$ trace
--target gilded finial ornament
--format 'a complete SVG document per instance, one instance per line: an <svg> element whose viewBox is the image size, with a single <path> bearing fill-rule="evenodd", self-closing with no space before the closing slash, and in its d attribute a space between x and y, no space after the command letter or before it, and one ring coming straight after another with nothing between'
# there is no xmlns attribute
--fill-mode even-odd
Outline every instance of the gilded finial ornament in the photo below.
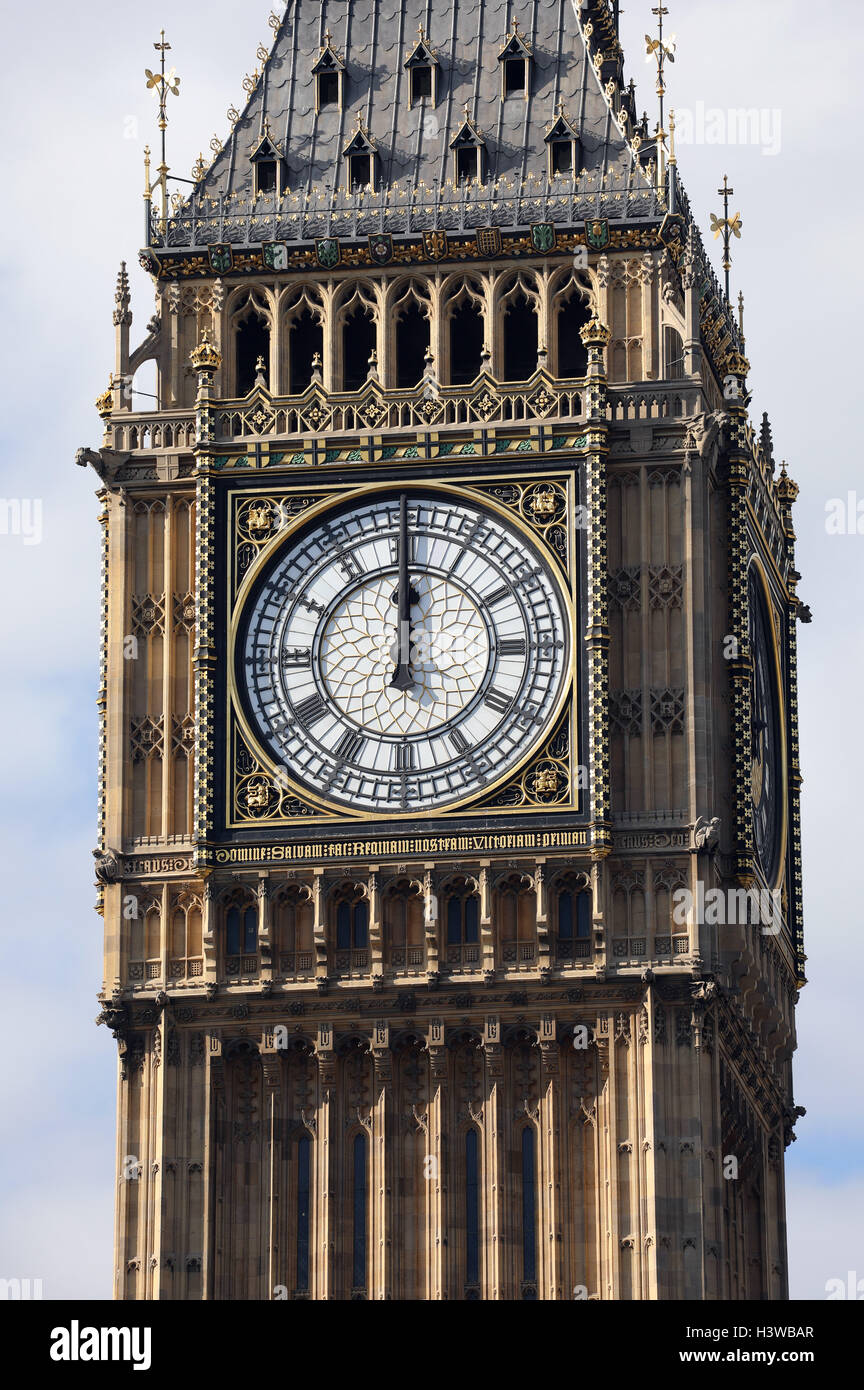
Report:
<svg viewBox="0 0 864 1390"><path fill-rule="evenodd" d="M611 334L609 328L600 321L595 313L589 322L580 329L580 336L585 347L604 347L610 342Z"/></svg>
<svg viewBox="0 0 864 1390"><path fill-rule="evenodd" d="M786 468L785 459L782 463L781 472L777 480L776 487L777 493L780 499L784 502L791 505L797 498L799 494L799 487L788 474Z"/></svg>
<svg viewBox="0 0 864 1390"><path fill-rule="evenodd" d="M163 223L167 221L168 206L167 182L169 170L166 160L166 134L168 122L167 109L167 99L169 95L179 95L180 81L173 66L168 73L165 66L165 54L172 49L170 43L166 41L164 28L160 33L160 41L154 43L154 48L160 55L160 69L156 72L145 68L146 85L147 89L156 92L159 104L158 125L161 137L161 162L157 171L161 194L162 214ZM152 192L152 185L147 192Z"/></svg>
<svg viewBox="0 0 864 1390"><path fill-rule="evenodd" d="M740 240L743 224L740 214L736 212L732 218L729 217L729 200L734 194L734 190L728 186L728 178L725 174L723 187L718 190L718 196L722 197L724 202L724 217L719 219L715 214L711 214L710 228L717 240L722 234L724 242L724 250L723 267L725 278L726 301L731 307L730 288L730 274L732 265L730 251L730 241L731 235Z"/></svg>
<svg viewBox="0 0 864 1390"><path fill-rule="evenodd" d="M195 370L199 372L214 372L220 367L222 360L221 354L216 346L210 341L208 331L205 329L201 342L190 352L190 359Z"/></svg>
<svg viewBox="0 0 864 1390"><path fill-rule="evenodd" d="M99 396L96 401L96 408L99 414L104 418L109 417L113 410L113 380L112 378L106 391Z"/></svg>
<svg viewBox="0 0 864 1390"><path fill-rule="evenodd" d="M652 7L652 14L658 17L658 36L654 38L649 34L645 34L646 50L646 62L655 61L657 69L657 82L656 87L659 103L659 119L655 135L657 150L656 173L658 191L663 188L665 181L664 157L666 152L666 133L664 129L664 99L666 94L665 77L665 62L674 63L676 48L675 34L671 36L668 43L664 42L663 21L669 10L662 5L658 7Z"/></svg>

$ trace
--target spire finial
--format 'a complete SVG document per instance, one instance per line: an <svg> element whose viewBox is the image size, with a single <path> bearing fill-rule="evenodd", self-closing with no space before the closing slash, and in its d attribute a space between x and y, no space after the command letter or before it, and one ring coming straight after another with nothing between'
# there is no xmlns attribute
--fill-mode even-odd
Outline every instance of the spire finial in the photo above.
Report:
<svg viewBox="0 0 864 1390"><path fill-rule="evenodd" d="M670 12L664 5L651 8L658 21L658 33L656 38L652 38L650 34L645 34L646 48L646 61L650 62L653 56L657 66L657 80L656 89L659 101L659 122L656 129L657 159L657 184L658 190L662 188L665 177L664 161L666 133L664 129L664 99L666 94L665 79L665 65L667 61L673 64L676 46L674 33L668 43L664 43L663 19Z"/></svg>
<svg viewBox="0 0 864 1390"><path fill-rule="evenodd" d="M160 67L158 73L145 68L146 85L148 90L156 91L159 104L158 126L161 136L161 161L158 171L161 194L163 222L167 221L168 204L167 193L167 184L168 168L166 161L166 134L168 122L167 111L167 98L169 94L179 95L180 79L176 74L175 67L166 73L165 64L165 53L171 50L171 44L166 41L164 28L160 32L160 41L153 44L154 48L160 55Z"/></svg>
<svg viewBox="0 0 864 1390"><path fill-rule="evenodd" d="M730 237L734 235L735 239L740 239L743 223L740 214L736 212L732 218L729 217L729 200L734 194L734 190L728 184L728 176L724 174L723 188L718 189L718 195L724 199L724 215L722 219L711 213L710 228L716 239L723 235L724 249L723 268L725 275L726 304L731 305L730 290L730 274L732 265L730 251Z"/></svg>

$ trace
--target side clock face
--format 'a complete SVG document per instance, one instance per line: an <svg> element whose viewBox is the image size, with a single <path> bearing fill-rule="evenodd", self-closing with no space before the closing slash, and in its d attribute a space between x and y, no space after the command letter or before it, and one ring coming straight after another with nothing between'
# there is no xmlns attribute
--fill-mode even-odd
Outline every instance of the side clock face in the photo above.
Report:
<svg viewBox="0 0 864 1390"><path fill-rule="evenodd" d="M567 600L549 565L517 526L471 500L444 491L373 494L326 515L281 549L253 592L238 641L238 681L254 731L274 762L325 801L367 812L429 811L473 797L514 769L537 744L561 705L570 676L570 636Z"/></svg>
<svg viewBox="0 0 864 1390"><path fill-rule="evenodd" d="M750 641L753 664L751 700L751 759L754 844L762 869L770 882L776 877L781 825L782 757L778 693L771 628L764 592L755 571L751 570L749 584Z"/></svg>

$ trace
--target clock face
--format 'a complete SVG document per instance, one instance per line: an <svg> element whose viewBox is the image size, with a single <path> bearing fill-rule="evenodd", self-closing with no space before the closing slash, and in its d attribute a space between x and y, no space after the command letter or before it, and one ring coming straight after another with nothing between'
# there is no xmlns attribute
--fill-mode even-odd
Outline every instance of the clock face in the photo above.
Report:
<svg viewBox="0 0 864 1390"><path fill-rule="evenodd" d="M282 548L255 588L240 635L238 681L253 728L275 764L326 801L368 812L428 811L475 796L518 765L539 741L561 704L571 671L568 603L550 567L516 525L458 494L413 492L374 494L327 514Z"/></svg>
<svg viewBox="0 0 864 1390"><path fill-rule="evenodd" d="M782 760L779 709L773 645L765 596L755 571L751 570L749 584L750 640L753 665L751 700L751 763L754 843L761 867L770 882L776 877L781 824Z"/></svg>

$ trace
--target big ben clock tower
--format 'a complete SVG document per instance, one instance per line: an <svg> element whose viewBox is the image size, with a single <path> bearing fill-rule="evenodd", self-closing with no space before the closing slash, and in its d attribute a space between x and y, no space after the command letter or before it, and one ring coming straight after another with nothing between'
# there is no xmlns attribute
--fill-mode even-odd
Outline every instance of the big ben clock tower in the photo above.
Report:
<svg viewBox="0 0 864 1390"><path fill-rule="evenodd" d="M172 198L165 159L146 175L146 266L158 309L135 351L125 268L116 284L116 366L98 406L105 438L78 457L99 473L104 565L99 847L95 853L106 944L101 1014L119 1048L115 1296L125 1299L677 1300L787 1297L783 1151L793 1134L794 1003L803 980L795 668L794 482L776 468L769 424L752 429L742 331L708 262L672 157L639 118L607 0L504 7L455 3L444 24L427 2L294 1L275 31L224 146ZM134 373L152 358L158 374L158 407L139 411ZM151 79L163 118L174 80L163 66Z"/></svg>

